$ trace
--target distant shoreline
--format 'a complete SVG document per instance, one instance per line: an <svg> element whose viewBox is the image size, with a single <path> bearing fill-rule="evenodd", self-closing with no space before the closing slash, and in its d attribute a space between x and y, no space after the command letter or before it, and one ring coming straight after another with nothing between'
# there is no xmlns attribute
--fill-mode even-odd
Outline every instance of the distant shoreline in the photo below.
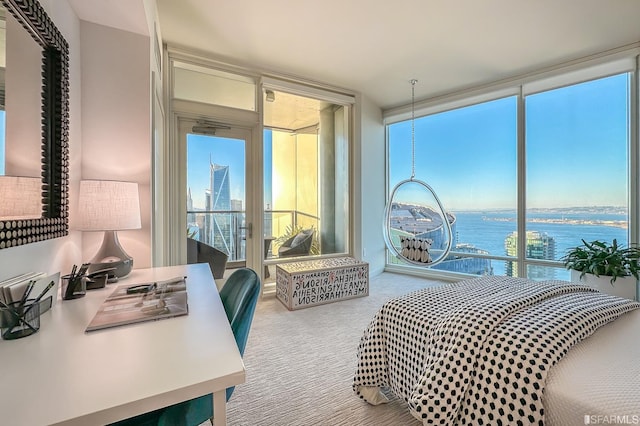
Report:
<svg viewBox="0 0 640 426"><path fill-rule="evenodd" d="M627 229L628 225L627 221L607 220L579 219L557 218L530 218L525 221L531 223L549 223L553 224L576 225L608 226ZM501 218L483 216L482 221L508 222L515 222L517 218Z"/></svg>
<svg viewBox="0 0 640 426"><path fill-rule="evenodd" d="M554 214L622 214L626 215L628 211L627 207L623 206L576 206L572 207L560 207L550 208L532 207L526 209L527 213ZM492 208L480 209L475 208L471 209L446 209L458 213L469 213L492 214L516 213L518 211L514 208Z"/></svg>

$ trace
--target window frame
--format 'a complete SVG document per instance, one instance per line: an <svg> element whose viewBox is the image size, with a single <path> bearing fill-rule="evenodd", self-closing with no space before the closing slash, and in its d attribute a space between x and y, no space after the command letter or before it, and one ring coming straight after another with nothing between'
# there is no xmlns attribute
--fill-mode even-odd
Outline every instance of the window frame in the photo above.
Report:
<svg viewBox="0 0 640 426"><path fill-rule="evenodd" d="M220 123L251 132L250 156L247 162L255 166L251 168L253 175L250 181L255 183L257 188L263 188L263 91L264 87L329 101L346 107L346 133L348 137L348 216L346 222L348 229L345 253L337 253L320 257L335 257L341 255L353 255L357 231L355 217L357 199L355 195L356 183L354 178L356 137L356 113L360 101L356 94L334 87L300 79L224 63L170 46L166 48L167 64L163 71L164 99L169 108L164 119L164 139L161 145L155 147L162 157L157 164L156 174L162 177L162 181L154 181L154 199L162 213L155 218L153 226L154 238L164 242L165 250L155 255L155 263L167 265L182 264L186 261L186 240L183 235L186 224L186 212L182 200L186 200L186 162L179 135L180 122L197 120L203 117L211 118ZM255 82L256 110L249 110L176 98L174 92L174 61L226 74L238 75L241 80ZM259 270L263 264L271 264L256 254L263 250L263 243L255 238L252 244L255 262L250 267ZM263 234L263 210L256 208L250 222L254 224L253 233ZM255 206L263 206L263 191L257 190L247 195ZM275 290L275 285L263 286L263 291Z"/></svg>
<svg viewBox="0 0 640 426"><path fill-rule="evenodd" d="M271 75L265 75L260 78L258 86L261 93L269 90L331 103L344 108L344 133L347 137L346 145L347 163L347 211L345 224L346 228L345 242L345 250L313 256L309 259L354 256L355 225L355 198L354 194L355 184L353 177L355 168L355 162L354 150L356 145L354 134L354 116L357 102L355 95L340 92L328 87L319 87L289 80L285 80ZM263 261L266 266L299 261L299 258L276 258ZM260 114L262 132L270 127L263 124L264 115ZM260 101L264 101L263 96L259 96ZM262 104L259 111L263 111ZM319 198L319 206L321 201Z"/></svg>
<svg viewBox="0 0 640 426"><path fill-rule="evenodd" d="M525 96L543 92L623 73L630 73L629 113L628 180L629 196L628 201L629 211L628 215L629 225L628 232L629 244L638 244L640 240L640 173L638 169L640 162L639 110L640 66L640 46L622 50L606 55L595 55L580 61L574 61L545 69L516 78L499 82L478 88L416 102L413 107L416 119L427 116L483 103L510 96L517 96L517 137L516 141L517 165L517 235L526 235L526 195ZM383 122L385 129L385 203L389 201L390 191L389 153L391 148L389 137L389 126L395 123L411 120L411 104L383 111ZM452 280L467 278L472 275L409 265L400 265L389 262L392 256L385 246L385 270L389 271L422 275L437 279ZM515 261L518 265L518 275L525 276L529 265L546 266L564 268L561 261L530 259L526 257L526 238L519 238ZM462 253L467 257L488 258L495 261L515 260L511 257Z"/></svg>

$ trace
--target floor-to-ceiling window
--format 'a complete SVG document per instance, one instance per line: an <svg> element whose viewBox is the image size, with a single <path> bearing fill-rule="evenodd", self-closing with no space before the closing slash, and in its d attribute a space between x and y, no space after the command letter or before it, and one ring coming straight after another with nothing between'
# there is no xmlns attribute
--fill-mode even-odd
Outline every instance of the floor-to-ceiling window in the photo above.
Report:
<svg viewBox="0 0 640 426"><path fill-rule="evenodd" d="M516 98L512 96L422 117L415 120L415 162L416 178L426 182L433 187L450 216L453 239L452 251L461 255L451 255L443 262L436 266L439 270L478 274L504 274L506 262L477 257L468 257L469 253L487 256L504 256L504 236L516 230L517 185L516 180ZM411 167L411 122L405 121L389 125L389 188L409 177Z"/></svg>
<svg viewBox="0 0 640 426"><path fill-rule="evenodd" d="M287 86L278 90L267 82L264 90L263 143L264 197L264 215L265 255L268 274L267 279L274 279L275 264L317 256L326 256L348 253L349 249L350 227L349 223L350 213L350 109L349 99L332 99L331 95L317 97L312 94L304 95L287 91Z"/></svg>
<svg viewBox="0 0 640 426"><path fill-rule="evenodd" d="M629 193L630 73L622 73L617 75L532 94L525 97L526 153L526 243L527 276L539 279L568 278L568 271L535 260L560 260L568 248L580 245L583 238L587 242L598 240L610 242L614 239L623 244L628 244L629 208Z"/></svg>
<svg viewBox="0 0 640 426"><path fill-rule="evenodd" d="M488 94L479 101L477 97L442 105L429 104L415 120L416 158L416 178L423 180L433 187L453 221L453 249L447 260L433 267L432 272L521 276L533 279L569 279L569 272L562 266L561 258L569 248L592 240L617 241L625 245L638 241L629 230L638 226L631 221L634 216L633 176L630 172L637 162L630 153L637 152L636 118L631 106L636 98L633 65L631 59L610 68L600 66L605 71L577 72L546 80L529 79L521 85L499 90L495 96ZM394 121L391 113L387 118L388 172L388 191L400 180L409 178L411 155L410 120ZM390 256L388 262L391 267L414 268Z"/></svg>

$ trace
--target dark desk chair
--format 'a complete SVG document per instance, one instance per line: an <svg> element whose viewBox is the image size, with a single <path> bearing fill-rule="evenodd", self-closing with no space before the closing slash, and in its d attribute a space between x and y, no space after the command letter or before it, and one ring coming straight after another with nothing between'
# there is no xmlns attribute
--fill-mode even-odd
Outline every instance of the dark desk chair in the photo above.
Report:
<svg viewBox="0 0 640 426"><path fill-rule="evenodd" d="M228 319L241 355L243 356L260 292L260 281L258 276L252 269L242 268L232 273L223 286L220 295ZM115 423L110 426L196 426L206 421L213 418L213 398L211 394L170 406ZM229 400L234 390L234 386L226 389L226 399Z"/></svg>
<svg viewBox="0 0 640 426"><path fill-rule="evenodd" d="M214 279L220 279L224 278L224 273L226 269L226 265L228 260L228 255L212 246L191 238L187 238L187 264L204 263L209 263Z"/></svg>

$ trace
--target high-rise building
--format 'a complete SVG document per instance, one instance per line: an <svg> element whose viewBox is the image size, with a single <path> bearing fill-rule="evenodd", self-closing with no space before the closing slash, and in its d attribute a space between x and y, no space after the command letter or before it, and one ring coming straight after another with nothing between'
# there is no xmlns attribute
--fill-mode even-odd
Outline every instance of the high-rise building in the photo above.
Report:
<svg viewBox="0 0 640 426"><path fill-rule="evenodd" d="M536 259L555 260L556 252L555 239L547 234L536 231L526 231L526 257L532 259ZM555 272L554 268L536 265L528 265L527 277L534 280L555 278ZM518 234L515 230L505 238L505 253L509 256L517 256ZM518 276L518 264L514 261L506 261L506 276Z"/></svg>
<svg viewBox="0 0 640 426"><path fill-rule="evenodd" d="M212 214L208 212L210 208L211 204L211 192L208 188L205 192L205 210L207 213L203 214L203 227L202 225L203 233L203 238L204 239L200 240L209 245L213 245L213 234L212 230L213 226Z"/></svg>
<svg viewBox="0 0 640 426"><path fill-rule="evenodd" d="M193 208L193 201L191 192L191 188L188 188L187 201L187 222L188 226L195 223L196 221L196 215Z"/></svg>
<svg viewBox="0 0 640 426"><path fill-rule="evenodd" d="M230 210L238 212L242 212L243 208L243 204L242 200L235 199L231 199L230 202L230 206L231 206Z"/></svg>
<svg viewBox="0 0 640 426"><path fill-rule="evenodd" d="M206 235L201 234L204 227L205 215L196 213L197 211L202 209L195 208L193 204L193 200L191 190L191 188L188 188L187 201L187 237L195 239L204 242L208 242Z"/></svg>
<svg viewBox="0 0 640 426"><path fill-rule="evenodd" d="M493 270L490 259L475 257L465 257L464 255L456 254L449 254L445 260L432 268L436 269L476 275L493 275ZM451 250L460 253L470 253L484 255L489 255L488 251L478 248L471 244L466 243L456 244Z"/></svg>
<svg viewBox="0 0 640 426"><path fill-rule="evenodd" d="M231 232L234 239L233 243L235 248L235 253L230 257L233 259L238 260L246 258L246 217L243 208L243 200L235 199L231 199L230 203L232 214L232 228L236 230L236 232ZM245 233L240 232L243 227L245 232Z"/></svg>
<svg viewBox="0 0 640 426"><path fill-rule="evenodd" d="M229 211L231 208L229 175L229 166L226 166L210 163L210 185L206 195L206 211L213 212L206 215L212 219L205 222L205 234L210 236L210 244L216 248L230 255L234 254L234 245L232 227L232 215ZM222 213L215 213L220 210Z"/></svg>
<svg viewBox="0 0 640 426"><path fill-rule="evenodd" d="M212 194L212 210L230 210L231 204L229 174L229 166L218 165L210 162L210 187Z"/></svg>

